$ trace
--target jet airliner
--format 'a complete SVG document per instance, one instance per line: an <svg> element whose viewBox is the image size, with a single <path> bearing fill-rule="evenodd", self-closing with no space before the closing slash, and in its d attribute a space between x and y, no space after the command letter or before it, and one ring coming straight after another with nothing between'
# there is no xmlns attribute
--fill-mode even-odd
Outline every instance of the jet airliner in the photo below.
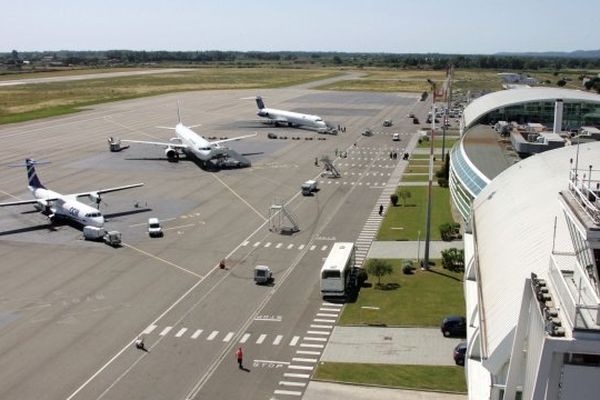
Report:
<svg viewBox="0 0 600 400"><path fill-rule="evenodd" d="M143 186L143 183L134 184L98 190L94 191L71 194L63 194L47 189L41 182L37 175L35 168L36 161L31 159L26 159L25 164L27 172L28 188L35 199L0 203L0 207L15 206L32 204L36 210L40 211L52 221L59 218L68 219L84 226L89 226L102 227L105 221L104 217L98 209L77 200L82 197L87 197L94 201L99 206L102 194L118 191L130 189Z"/></svg>
<svg viewBox="0 0 600 400"><path fill-rule="evenodd" d="M261 96L255 98L258 109L257 115L263 118L267 118L270 122L276 126L281 125L292 127L302 127L314 129L320 133L327 133L330 129L320 116L300 113L289 111L274 109L266 107Z"/></svg>

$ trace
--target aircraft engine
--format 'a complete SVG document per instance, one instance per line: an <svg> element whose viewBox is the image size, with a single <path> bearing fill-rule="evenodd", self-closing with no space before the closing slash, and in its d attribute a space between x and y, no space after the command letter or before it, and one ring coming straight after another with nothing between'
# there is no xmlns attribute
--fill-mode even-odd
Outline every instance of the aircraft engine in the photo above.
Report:
<svg viewBox="0 0 600 400"><path fill-rule="evenodd" d="M165 156L168 158L169 162L178 162L179 158L179 153L174 149L170 147L168 147L165 151Z"/></svg>

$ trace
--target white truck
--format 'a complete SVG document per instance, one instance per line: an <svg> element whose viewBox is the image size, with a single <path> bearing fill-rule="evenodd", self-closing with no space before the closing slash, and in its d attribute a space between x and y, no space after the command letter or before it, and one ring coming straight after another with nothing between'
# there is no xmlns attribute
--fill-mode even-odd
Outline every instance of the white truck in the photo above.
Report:
<svg viewBox="0 0 600 400"><path fill-rule="evenodd" d="M103 241L107 244L111 246L116 247L121 244L121 233L117 231L108 231L104 228L92 226L83 226L83 235L85 240Z"/></svg>
<svg viewBox="0 0 600 400"><path fill-rule="evenodd" d="M305 182L304 182L301 187L302 193L304 196L311 196L314 191L315 193L318 189L318 186L317 181L313 180L309 180Z"/></svg>
<svg viewBox="0 0 600 400"><path fill-rule="evenodd" d="M271 283L273 279L271 270L268 266L264 265L257 265L254 270L254 281L258 284L267 284Z"/></svg>
<svg viewBox="0 0 600 400"><path fill-rule="evenodd" d="M160 222L158 218L149 218L148 221L148 233L150 237L159 237L163 236L163 233L162 228Z"/></svg>

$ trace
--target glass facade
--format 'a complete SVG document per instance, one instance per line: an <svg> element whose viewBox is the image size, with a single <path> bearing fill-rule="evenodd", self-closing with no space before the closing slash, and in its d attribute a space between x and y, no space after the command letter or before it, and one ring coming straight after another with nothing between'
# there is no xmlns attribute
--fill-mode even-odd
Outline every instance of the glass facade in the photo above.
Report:
<svg viewBox="0 0 600 400"><path fill-rule="evenodd" d="M452 148L450 152L450 170L449 185L452 198L455 205L465 220L468 220L470 214L471 206L473 200L489 182L480 175L465 158L464 152L462 150L462 144L459 140Z"/></svg>
<svg viewBox="0 0 600 400"><path fill-rule="evenodd" d="M520 124L524 124L530 122L537 122L548 126L552 126L554 121L554 115L555 101L534 101L521 104L517 104L499 108L486 114L470 125L483 124L492 124L498 121L514 121ZM600 104L596 103L579 101L575 102L564 101L563 110L563 120L561 130L577 129L582 126L600 126Z"/></svg>

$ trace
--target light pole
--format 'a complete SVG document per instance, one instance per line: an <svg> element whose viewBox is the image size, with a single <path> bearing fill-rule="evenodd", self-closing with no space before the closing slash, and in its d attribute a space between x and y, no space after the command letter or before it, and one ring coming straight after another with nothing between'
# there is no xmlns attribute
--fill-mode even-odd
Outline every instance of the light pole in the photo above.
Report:
<svg viewBox="0 0 600 400"><path fill-rule="evenodd" d="M429 171L428 190L427 214L426 219L426 229L425 246L424 259L422 264L422 268L429 269L429 259L431 228L430 230L431 222L432 190L433 179L434 151L435 125L435 100L436 90L435 92L436 84L428 78L427 82L431 85L432 91L432 125L430 141Z"/></svg>
<svg viewBox="0 0 600 400"><path fill-rule="evenodd" d="M417 257L417 264L421 263L420 262L420 230L418 230L418 240Z"/></svg>

